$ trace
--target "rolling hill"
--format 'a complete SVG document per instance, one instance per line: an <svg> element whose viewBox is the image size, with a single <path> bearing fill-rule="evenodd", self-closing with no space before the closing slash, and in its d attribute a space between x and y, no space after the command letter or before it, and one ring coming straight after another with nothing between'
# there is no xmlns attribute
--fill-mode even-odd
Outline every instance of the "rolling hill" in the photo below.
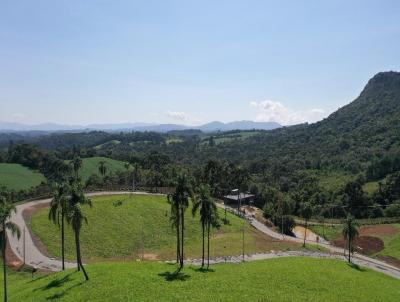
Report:
<svg viewBox="0 0 400 302"><path fill-rule="evenodd" d="M9 189L14 190L23 190L38 186L40 183L45 181L45 177L40 173L29 169L19 164L4 163L0 163L0 187L4 186Z"/></svg>

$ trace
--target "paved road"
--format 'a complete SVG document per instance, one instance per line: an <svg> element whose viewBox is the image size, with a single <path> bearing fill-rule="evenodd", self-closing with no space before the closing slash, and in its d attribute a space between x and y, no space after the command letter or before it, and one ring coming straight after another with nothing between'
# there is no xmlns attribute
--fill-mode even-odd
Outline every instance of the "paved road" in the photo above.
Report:
<svg viewBox="0 0 400 302"><path fill-rule="evenodd" d="M374 270L385 273L396 278L400 278L400 269L391 265L373 258L368 257L354 252L353 258L353 262L358 265L368 267ZM265 225L250 215L245 214L245 217L251 225L263 233L275 239L282 240L299 243L303 243L303 239L281 234L276 232ZM340 255L343 255L343 249L334 246L328 243L324 243L306 240L306 242L326 248L330 252L336 255L328 254L324 255L330 255L336 257L340 257L337 259L344 259L346 258ZM227 207L228 211L237 214L237 210L229 207ZM224 208L224 204L217 204L220 208ZM271 254L263 254L267 257Z"/></svg>
<svg viewBox="0 0 400 302"><path fill-rule="evenodd" d="M29 231L25 231L25 258L26 264L30 265L39 269L54 271L61 271L61 261L42 254L35 245ZM328 257L338 259L345 259L341 255L344 250L328 244L318 243L318 245L323 246L336 255L320 253L297 252L274 253L249 255L245 256L245 260L249 261L256 260L267 259L285 256L295 256ZM355 263L359 265L368 267L377 271L385 273L396 278L400 278L400 270L390 265L372 258L367 257L356 253L353 258ZM272 230L251 216L246 215L246 218L253 227L273 238L292 242L303 243L302 239L297 238L280 234ZM11 220L22 228L28 229L22 215L23 211L36 205L45 204L50 203L51 199L44 199L42 200L32 201L17 206L17 213L13 213ZM19 240L13 236L11 232L7 229L7 233L9 240L11 249L18 258L23 262L23 240ZM90 197L95 196L109 195L132 194L132 192L99 192L86 194ZM239 260L237 257L223 257L212 261L221 261L225 262L227 258ZM145 192L134 192L134 194L143 195L163 195L161 194L153 194ZM66 268L72 268L77 265L72 262L66 262ZM229 208L230 213L236 211L233 209ZM222 204L218 204L219 207L224 208ZM309 243L317 244L314 241Z"/></svg>

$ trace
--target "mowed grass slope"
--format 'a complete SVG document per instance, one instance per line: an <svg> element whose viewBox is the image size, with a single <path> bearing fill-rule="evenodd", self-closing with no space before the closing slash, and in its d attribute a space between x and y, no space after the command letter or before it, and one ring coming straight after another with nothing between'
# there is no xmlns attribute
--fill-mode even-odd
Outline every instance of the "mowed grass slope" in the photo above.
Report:
<svg viewBox="0 0 400 302"><path fill-rule="evenodd" d="M27 189L38 186L41 182L45 181L45 177L40 173L36 171L31 170L19 164L5 163L0 163L0 187L4 186L12 190L22 190Z"/></svg>
<svg viewBox="0 0 400 302"><path fill-rule="evenodd" d="M120 161L108 158L102 157L94 157L90 158L86 158L82 159L82 168L80 172L80 176L81 176L83 181L86 181L91 175L95 174L100 176L101 175L99 171L99 163L104 160L107 170L107 174L111 172L114 173L118 171L122 171L125 170L124 164L125 163Z"/></svg>
<svg viewBox="0 0 400 302"><path fill-rule="evenodd" d="M391 277L365 269L352 267L344 262L334 260L303 258L299 257L276 259L239 264L223 264L212 266L213 271L203 272L196 267L185 267L179 279L170 278L175 269L175 265L153 262L105 263L86 266L91 280L85 283L82 273L72 270L34 279L22 275L14 274L9 278L9 301L59 301L72 302L89 301L93 302L108 301L120 302L131 301L295 301L364 301L398 301L400 293L400 281Z"/></svg>
<svg viewBox="0 0 400 302"><path fill-rule="evenodd" d="M114 258L127 257L170 260L175 258L176 237L169 220L169 212L170 208L165 196L137 195L120 195L116 196L105 196L92 198L93 204L92 208L85 207L85 211L88 217L88 225L83 225L81 237L82 245L82 253L85 260L97 260L105 258ZM242 228L245 227L245 253L251 253L272 250L298 248L297 244L274 241L252 228L240 218L228 213L229 225L222 225L221 230L213 231L211 243L212 256L231 255L240 255L242 251ZM33 233L38 236L48 249L50 255L60 256L60 233L57 227L48 220L48 209L43 209L33 215L30 224ZM190 208L186 211L185 224L185 255L190 258L201 256L201 229L198 215L193 219ZM68 231L66 237L66 254L68 259L74 259L75 255L73 236L68 225ZM220 210L220 217L224 215L223 210ZM121 201L121 205L116 204Z"/></svg>

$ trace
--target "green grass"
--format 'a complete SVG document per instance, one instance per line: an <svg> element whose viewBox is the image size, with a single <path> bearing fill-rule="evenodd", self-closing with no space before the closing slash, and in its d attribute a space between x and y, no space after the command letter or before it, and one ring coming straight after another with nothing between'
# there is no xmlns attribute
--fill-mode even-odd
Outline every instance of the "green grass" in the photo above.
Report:
<svg viewBox="0 0 400 302"><path fill-rule="evenodd" d="M330 171L332 172L327 172L320 175L318 175L320 185L324 190L336 192L345 186L346 184L354 179L354 176L350 175L344 173L339 171L335 172L336 171Z"/></svg>
<svg viewBox="0 0 400 302"><path fill-rule="evenodd" d="M277 301L364 301L398 301L400 290L400 281L385 275L361 268L353 267L344 262L334 260L303 258L299 257L275 259L241 264L223 264L213 266L211 271L205 272L193 267L186 267L181 274L174 278L175 265L152 262L134 263L105 263L86 266L91 280L85 283L82 274L73 270L32 279L24 275L12 274L9 279L9 301L59 301L72 302L89 301L93 302L108 301L118 302L127 301Z"/></svg>
<svg viewBox="0 0 400 302"><path fill-rule="evenodd" d="M324 238L329 241L332 241L340 236L341 236L342 229L343 227L339 225L340 226L327 226L327 225L324 227L320 225L311 225L313 226L309 226L309 229L316 234Z"/></svg>
<svg viewBox="0 0 400 302"><path fill-rule="evenodd" d="M400 261L400 224L391 224L391 226L393 226L397 228L399 232L396 234L391 234L381 235L379 234L375 235L371 235L382 239L384 242L384 246L385 246L383 250L376 254L378 256L387 256L399 259Z"/></svg>
<svg viewBox="0 0 400 302"><path fill-rule="evenodd" d="M122 195L120 196L106 196L93 198L93 209L85 208L89 224L83 226L81 237L83 257L87 260L97 260L107 258L132 257L137 258L145 254L150 258L156 255L158 259L175 259L175 232L171 227L169 221L169 207L165 196L135 195ZM251 227L241 219L228 213L229 225L222 225L221 229L213 232L211 243L213 256L230 255L237 255L242 253L242 227L245 226L245 252L250 253L274 250L284 250L297 248L298 244L286 243L269 240L263 235ZM48 209L43 209L33 215L30 225L33 233L37 235L47 247L50 255L60 256L60 235L56 226L48 221ZM193 219L190 208L186 213L185 253L188 258L201 257L201 228L197 217ZM68 229L67 235L66 255L70 260L75 257L72 232ZM122 201L122 206L113 206L116 201ZM223 217L222 209L219 216Z"/></svg>
<svg viewBox="0 0 400 302"><path fill-rule="evenodd" d="M4 163L0 163L0 187L3 186L7 187L8 189L17 190L23 190L38 186L41 182L45 181L45 177L40 173L29 169L19 164Z"/></svg>
<svg viewBox="0 0 400 302"><path fill-rule="evenodd" d="M104 161L106 162L107 172L108 173L112 172L113 173L125 170L124 163L124 162L108 158L102 157L93 157L91 158L86 158L82 159L82 168L80 172L81 178L82 176L83 181L86 181L91 175L95 174L100 176L99 167L99 162Z"/></svg>
<svg viewBox="0 0 400 302"><path fill-rule="evenodd" d="M363 188L364 192L370 196L374 193L379 189L379 182L368 182L363 185Z"/></svg>
<svg viewBox="0 0 400 302"><path fill-rule="evenodd" d="M213 135L215 144L218 144L232 142L236 140L243 140L261 133L260 131L244 131L242 132L241 132L226 134ZM210 135L204 137L203 140L202 144L208 144Z"/></svg>
<svg viewBox="0 0 400 302"><path fill-rule="evenodd" d="M116 146L120 144L122 142L118 140L112 140L110 141L109 141L105 143L98 145L94 147L96 150L100 150L106 148Z"/></svg>

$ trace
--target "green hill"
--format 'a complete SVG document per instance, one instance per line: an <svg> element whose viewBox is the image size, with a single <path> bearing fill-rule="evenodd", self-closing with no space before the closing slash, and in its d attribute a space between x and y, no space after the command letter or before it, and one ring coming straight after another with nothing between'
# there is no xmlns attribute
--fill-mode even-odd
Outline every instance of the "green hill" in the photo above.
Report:
<svg viewBox="0 0 400 302"><path fill-rule="evenodd" d="M82 178L84 181L88 179L91 175L95 174L100 176L99 167L99 163L104 160L107 169L107 173L114 173L118 171L122 171L125 170L124 164L125 163L120 161L104 157L94 157L90 158L86 158L82 159L82 168L80 174Z"/></svg>
<svg viewBox="0 0 400 302"><path fill-rule="evenodd" d="M169 260L175 258L175 232L170 225L168 213L170 209L165 196L135 195L121 195L119 196L105 196L92 198L93 207L84 209L88 217L88 225L84 225L81 233L83 257L87 260L110 258L132 257L139 258L143 256L152 259L162 259ZM242 228L245 227L245 253L275 250L297 249L301 246L296 244L276 242L264 236L237 217L228 213L229 225L222 225L220 230L213 232L211 245L213 256L230 255L237 255L242 253ZM33 233L39 237L46 246L50 254L60 257L60 233L58 228L48 220L48 209L42 209L33 216L30 225ZM186 216L185 242L186 240L185 255L190 258L201 256L201 228L197 217L193 218L189 207ZM69 259L74 259L75 255L73 235L69 228L66 237L66 254ZM221 209L220 216L225 215Z"/></svg>
<svg viewBox="0 0 400 302"><path fill-rule="evenodd" d="M0 187L3 186L7 187L8 189L17 190L22 190L27 189L38 186L40 183L45 181L45 177L40 173L29 169L19 164L0 163Z"/></svg>
<svg viewBox="0 0 400 302"><path fill-rule="evenodd" d="M172 278L175 265L153 262L107 263L86 266L91 280L85 283L82 273L72 270L31 279L30 275L12 274L9 279L9 301L69 301L73 302L88 301L94 302L107 301L121 302L132 301L273 301L350 301L386 301L398 301L400 281L382 274L360 268L353 267L341 261L304 258L282 258L241 264L228 264L214 265L209 273L202 271L195 267L187 267L177 279Z"/></svg>

